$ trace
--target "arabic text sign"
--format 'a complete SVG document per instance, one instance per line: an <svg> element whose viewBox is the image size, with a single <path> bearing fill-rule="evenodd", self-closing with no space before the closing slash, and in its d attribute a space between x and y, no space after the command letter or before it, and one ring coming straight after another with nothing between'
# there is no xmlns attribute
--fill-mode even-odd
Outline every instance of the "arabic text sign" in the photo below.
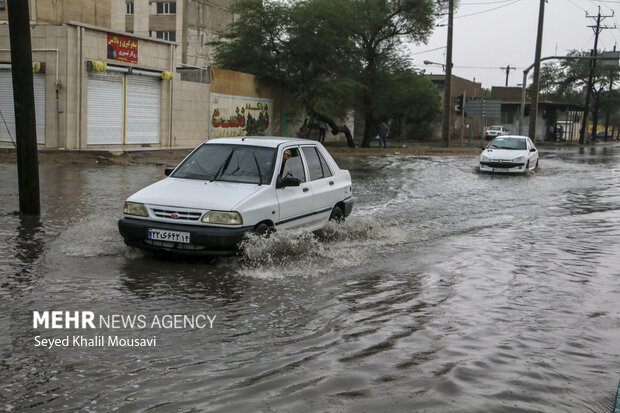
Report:
<svg viewBox="0 0 620 413"><path fill-rule="evenodd" d="M121 61L131 63L138 63L138 40L131 38L110 33L107 33L107 58L113 60Z"/></svg>
<svg viewBox="0 0 620 413"><path fill-rule="evenodd" d="M273 126L271 120L273 117L273 99L254 98L219 94L211 93L211 107L210 138L228 137L237 136L269 136L273 134Z"/></svg>

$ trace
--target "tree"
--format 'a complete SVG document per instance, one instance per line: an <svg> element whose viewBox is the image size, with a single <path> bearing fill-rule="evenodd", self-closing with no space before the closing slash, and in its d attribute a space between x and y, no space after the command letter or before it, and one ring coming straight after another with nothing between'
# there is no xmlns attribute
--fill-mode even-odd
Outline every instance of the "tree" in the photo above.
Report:
<svg viewBox="0 0 620 413"><path fill-rule="evenodd" d="M425 137L424 133L430 129L436 114L440 111L441 100L436 87L426 76L410 69L402 69L390 75L386 78L379 78L376 98L377 110L376 114L379 119L392 119L390 136L399 137L408 125L412 131L412 137L421 138Z"/></svg>
<svg viewBox="0 0 620 413"><path fill-rule="evenodd" d="M431 0L312 0L287 2L252 0L238 0L233 7L233 12L239 17L230 27L224 41L216 43L216 63L222 67L252 73L261 78L272 78L290 89L301 106L311 117L329 124L333 133L345 132L350 147L354 145L347 127L337 123L351 107L364 114L366 128L362 146L369 146L371 136L375 135L381 111L377 105L382 92L380 79L388 79L407 65L400 48L402 40L424 41L431 32L435 3Z"/></svg>

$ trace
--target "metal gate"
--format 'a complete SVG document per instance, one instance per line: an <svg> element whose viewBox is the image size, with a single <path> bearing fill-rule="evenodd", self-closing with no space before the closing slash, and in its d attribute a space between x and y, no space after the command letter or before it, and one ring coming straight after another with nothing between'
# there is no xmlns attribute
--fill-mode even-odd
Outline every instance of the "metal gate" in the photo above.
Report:
<svg viewBox="0 0 620 413"><path fill-rule="evenodd" d="M12 75L10 70L0 70L0 141L5 142L15 141L16 137L13 92ZM36 124L37 144L45 144L45 74L33 74Z"/></svg>
<svg viewBox="0 0 620 413"><path fill-rule="evenodd" d="M126 74L113 71L108 71L104 73L90 73L88 80L88 145L106 144L110 145L133 144L154 144L159 143L159 128L160 94L161 80L155 77Z"/></svg>

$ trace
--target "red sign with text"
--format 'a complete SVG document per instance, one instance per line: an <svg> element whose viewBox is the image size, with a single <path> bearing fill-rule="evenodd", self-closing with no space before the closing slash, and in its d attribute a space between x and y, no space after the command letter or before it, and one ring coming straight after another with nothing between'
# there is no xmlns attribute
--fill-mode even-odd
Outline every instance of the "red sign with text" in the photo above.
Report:
<svg viewBox="0 0 620 413"><path fill-rule="evenodd" d="M107 35L107 58L114 60L132 63L138 63L138 40L127 37L109 33Z"/></svg>

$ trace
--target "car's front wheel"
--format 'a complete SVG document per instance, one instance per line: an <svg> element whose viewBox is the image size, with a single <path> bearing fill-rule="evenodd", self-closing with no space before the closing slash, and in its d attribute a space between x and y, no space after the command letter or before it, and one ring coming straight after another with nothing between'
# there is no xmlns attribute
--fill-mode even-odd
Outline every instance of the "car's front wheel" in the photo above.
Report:
<svg viewBox="0 0 620 413"><path fill-rule="evenodd" d="M274 227L263 222L264 223L259 223L254 229L254 233L257 233L256 234L264 237L268 237L275 231Z"/></svg>
<svg viewBox="0 0 620 413"><path fill-rule="evenodd" d="M530 168L530 164L529 159L526 164L524 172L526 173Z"/></svg>
<svg viewBox="0 0 620 413"><path fill-rule="evenodd" d="M344 222L345 218L344 213L341 207L339 206L335 206L332 210L329 220L334 221L339 223Z"/></svg>

